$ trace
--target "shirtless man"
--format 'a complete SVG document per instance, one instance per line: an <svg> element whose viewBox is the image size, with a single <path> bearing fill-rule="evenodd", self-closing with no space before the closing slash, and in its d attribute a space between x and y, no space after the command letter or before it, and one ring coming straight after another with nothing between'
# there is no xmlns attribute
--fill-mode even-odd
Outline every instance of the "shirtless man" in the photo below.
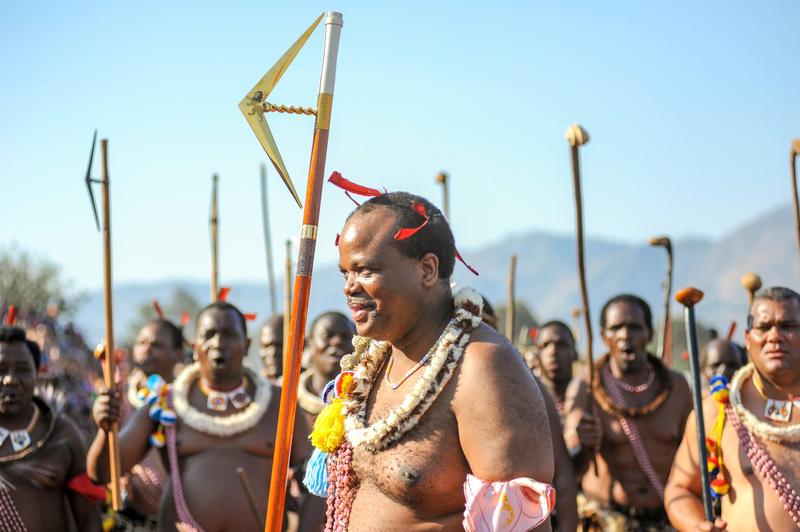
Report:
<svg viewBox="0 0 800 532"><path fill-rule="evenodd" d="M284 342L283 335L284 319L282 314L275 314L268 319L261 329L259 341L259 354L264 366L263 375L272 382L278 384L283 374L283 358Z"/></svg>
<svg viewBox="0 0 800 532"><path fill-rule="evenodd" d="M131 357L134 368L128 379L125 399L126 407L125 419L131 416L143 405L143 400L136 394L145 387L145 383L149 375L157 375L170 384L183 357L183 336L181 330L169 320L158 318L147 321L140 330L134 344ZM114 516L119 525L137 527L137 530L155 530L160 500L167 477L167 473L156 448L151 448L142 461L135 465L125 479L125 498L123 510ZM97 431L96 438L106 438L102 431Z"/></svg>
<svg viewBox="0 0 800 532"><path fill-rule="evenodd" d="M552 508L552 489L553 457L543 398L530 372L512 346L494 330L480 322L480 296L470 289L451 295L450 280L455 261L454 238L442 213L424 198L394 191L363 202L347 219L338 243L345 296L361 340L354 355L343 358L342 367L356 370L352 386L343 384L340 396L347 406L346 437L329 457L334 460L333 497L329 497L329 510L335 530L369 531L474 530L474 521L501 519L500 525L511 523L522 531L537 526L550 530L548 515ZM488 495L503 484L508 487L507 499L497 494L491 503ZM523 511L536 518L518 523ZM465 500L465 480L471 495Z"/></svg>
<svg viewBox="0 0 800 532"><path fill-rule="evenodd" d="M546 323L540 327L536 340L538 364L536 373L539 378L553 398L555 402L560 416L565 416L566 390L573 378L572 364L577 360L577 353L573 336L569 327L563 322L555 320Z"/></svg>
<svg viewBox="0 0 800 532"><path fill-rule="evenodd" d="M355 327L348 317L339 312L329 311L318 316L311 324L309 328L309 337L307 343L310 355L310 368L301 373L298 390L298 404L301 408L306 418L308 426L313 427L314 421L324 406L321 396L326 384L335 378L341 370L340 365L341 358L348 353L352 352L352 338L355 331Z"/></svg>
<svg viewBox="0 0 800 532"><path fill-rule="evenodd" d="M800 484L800 444L796 434L800 431L800 410L797 403L785 402L790 398L800 396L800 294L786 288L774 287L758 292L750 309L745 341L752 363L739 370L731 383L729 401L733 409L728 409L720 442L723 461L722 473L716 476L728 482L728 494L722 496L721 515L713 524L705 520L701 495L697 441L694 413L687 422L686 431L675 461L666 491L666 507L673 525L680 530L792 530L800 527L800 505L794 502L791 516L771 484L786 486L780 478L796 489ZM711 429L720 412L720 403L712 396L703 401L703 412L706 435L713 437ZM765 457L773 460L774 470L757 471L753 467ZM783 417L780 412L768 413L767 402L787 408ZM753 459L748 458L747 447L751 448Z"/></svg>
<svg viewBox="0 0 800 532"><path fill-rule="evenodd" d="M646 346L652 336L652 320L650 308L641 298L627 294L613 297L602 307L600 322L602 339L609 353L596 362L596 383L590 404L590 386L583 380L575 380L567 393L576 397L565 421L565 436L568 448L574 449L576 470L583 473L581 485L589 503L583 517L597 522L625 521L629 530L663 530L668 524L663 505L663 487L667 480L674 455L680 443L687 417L692 408L688 383L679 373L668 370L653 356L647 353ZM598 471L588 465L593 457Z"/></svg>
<svg viewBox="0 0 800 532"><path fill-rule="evenodd" d="M161 456L172 475L163 492L159 513L160 530L173 530L180 522L208 532L223 531L260 530L263 525L269 478L271 471L280 396L279 389L242 365L248 346L245 318L237 308L226 302L216 302L199 311L196 324L195 351L198 362L184 369L170 388L177 422L171 426L162 415L160 424L149 417L149 408L141 408L128 422L119 435L122 469L125 473L148 453L151 441L163 429L166 433L167 445L161 448ZM97 399L93 413L102 435L93 444L87 459L87 467L92 478L107 482L107 427L119 418L119 399L105 390ZM298 416L293 440L292 461L295 465L311 454L304 419ZM248 477L261 518L256 521L236 472L237 467L243 468ZM301 528L312 529L320 523L301 519ZM170 405L164 405L164 411L168 413Z"/></svg>
<svg viewBox="0 0 800 532"><path fill-rule="evenodd" d="M66 416L56 414L42 401L34 396L41 351L34 342L26 340L24 331L18 327L5 326L0 328L0 530L13 532L32 531L42 532L70 530L73 526L82 531L101 531L99 514L95 504L75 491L92 487L85 473L84 461L85 445L76 427ZM100 499L104 492L100 489Z"/></svg>

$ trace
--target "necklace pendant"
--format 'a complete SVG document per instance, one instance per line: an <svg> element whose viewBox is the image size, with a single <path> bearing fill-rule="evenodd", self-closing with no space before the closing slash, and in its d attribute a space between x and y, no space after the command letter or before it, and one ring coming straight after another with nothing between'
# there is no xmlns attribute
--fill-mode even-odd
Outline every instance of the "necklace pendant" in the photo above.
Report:
<svg viewBox="0 0 800 532"><path fill-rule="evenodd" d="M769 399L767 399L764 413L767 418L773 421L781 422L785 423L790 421L791 418L792 402Z"/></svg>
<svg viewBox="0 0 800 532"><path fill-rule="evenodd" d="M245 407L251 403L251 399L243 386L241 386L228 394L231 402L233 406L237 409L241 409Z"/></svg>
<svg viewBox="0 0 800 532"><path fill-rule="evenodd" d="M11 431L10 436L13 448L16 453L28 447L31 443L31 439L29 434L27 430L21 430L19 431Z"/></svg>
<svg viewBox="0 0 800 532"><path fill-rule="evenodd" d="M207 408L219 412L223 412L227 410L227 394L211 390L209 390L207 398Z"/></svg>

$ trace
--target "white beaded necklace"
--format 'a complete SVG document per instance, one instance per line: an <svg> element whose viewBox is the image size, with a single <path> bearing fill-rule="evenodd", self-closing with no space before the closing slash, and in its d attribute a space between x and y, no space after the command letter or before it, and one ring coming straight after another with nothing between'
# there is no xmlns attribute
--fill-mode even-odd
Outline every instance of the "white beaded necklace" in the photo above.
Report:
<svg viewBox="0 0 800 532"><path fill-rule="evenodd" d="M755 369L752 363L738 370L732 380L729 395L730 402L735 409L743 425L753 434L763 439L777 443L794 442L800 441L800 423L780 427L761 420L751 412L743 405L741 397L741 387L752 375Z"/></svg>

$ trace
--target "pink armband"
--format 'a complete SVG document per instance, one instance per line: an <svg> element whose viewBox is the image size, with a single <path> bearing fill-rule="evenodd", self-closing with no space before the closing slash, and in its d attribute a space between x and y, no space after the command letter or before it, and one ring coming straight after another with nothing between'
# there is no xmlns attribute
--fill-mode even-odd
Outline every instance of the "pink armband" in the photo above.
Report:
<svg viewBox="0 0 800 532"><path fill-rule="evenodd" d="M555 506L556 493L554 488L548 484L539 482L529 478L519 478L504 482L487 482L468 474L464 487L466 502L463 524L465 530L469 532L525 532L543 523Z"/></svg>

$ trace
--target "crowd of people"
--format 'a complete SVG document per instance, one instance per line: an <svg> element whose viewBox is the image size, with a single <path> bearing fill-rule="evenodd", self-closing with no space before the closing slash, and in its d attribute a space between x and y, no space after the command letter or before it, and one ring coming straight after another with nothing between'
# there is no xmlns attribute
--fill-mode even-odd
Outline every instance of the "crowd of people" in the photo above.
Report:
<svg viewBox="0 0 800 532"><path fill-rule="evenodd" d="M496 330L497 318L490 304L473 290L450 284L458 255L450 227L439 209L420 196L390 191L363 202L348 217L337 240L344 295L351 315L330 311L317 316L308 326L293 432L284 528L291 530L500 530L788 530L800 527L800 497L793 487L800 479L800 294L776 286L758 292L749 308L744 346L716 338L703 348L703 411L708 461L702 465L689 380L647 350L655 335L651 307L637 295L621 294L607 301L600 312L598 332L605 352L594 364L593 380L580 358L572 329L557 319L540 324L529 359ZM194 338L185 339L181 328L160 316L145 323L120 365L116 386L104 387L97 359L71 326L62 330L55 319L27 319L0 328L0 530L177 530L263 530L276 438L284 363L284 317L271 316L258 331L249 331L243 312L227 301L214 301L196 314ZM116 513L108 504L110 430L117 425L123 505ZM252 332L257 338L258 368L246 362ZM703 491L714 497L712 520L704 513ZM708 469L712 482L703 486L700 468Z"/></svg>

